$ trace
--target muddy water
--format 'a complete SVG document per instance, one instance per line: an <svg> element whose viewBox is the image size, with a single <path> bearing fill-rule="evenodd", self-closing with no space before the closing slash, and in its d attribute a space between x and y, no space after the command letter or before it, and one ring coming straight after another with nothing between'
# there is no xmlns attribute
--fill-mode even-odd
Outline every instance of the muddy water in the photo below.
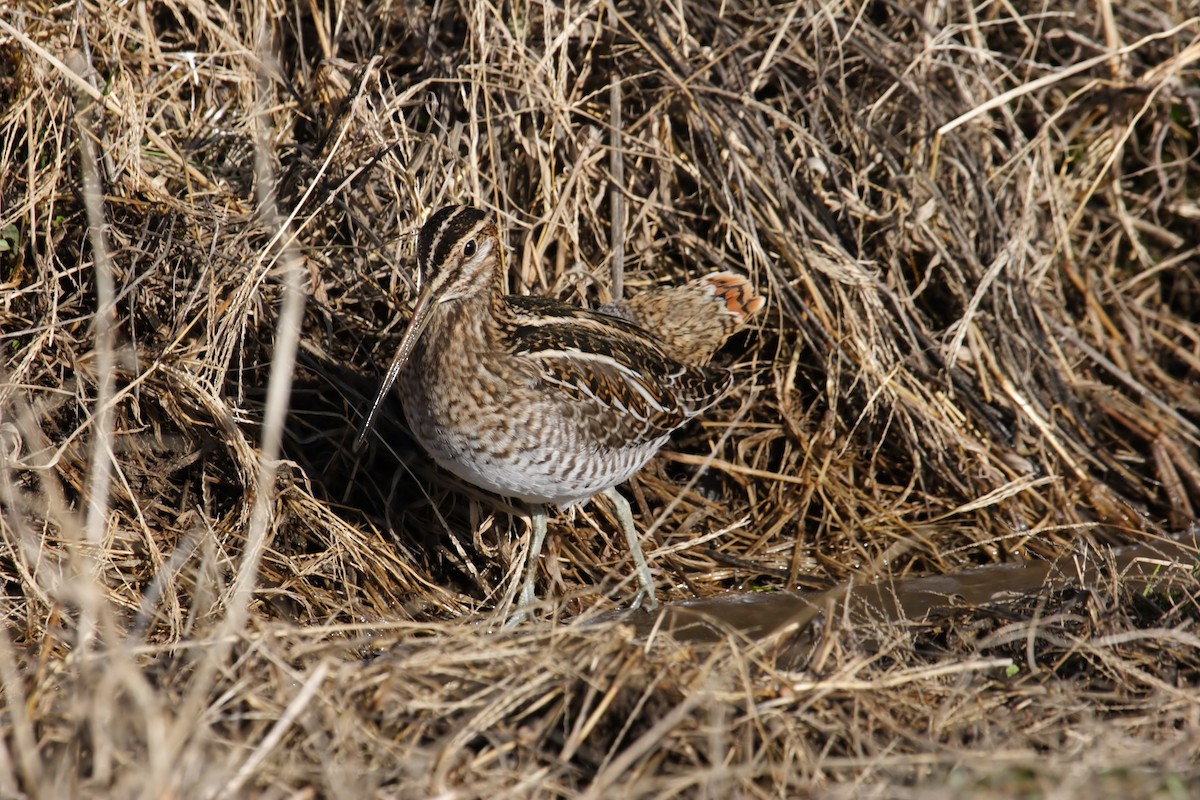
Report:
<svg viewBox="0 0 1200 800"><path fill-rule="evenodd" d="M798 656L813 640L821 622L831 615L856 623L920 620L965 607L985 606L1024 595L1109 585L1116 575L1132 591L1166 591L1174 579L1187 578L1200 562L1200 530L1180 537L1114 549L1092 550L1053 562L1028 562L985 566L953 574L845 585L821 592L766 592L722 595L664 605L656 614L629 613L628 620L643 634L666 630L684 642L713 642L735 634L755 642L779 633L789 639L787 650Z"/></svg>

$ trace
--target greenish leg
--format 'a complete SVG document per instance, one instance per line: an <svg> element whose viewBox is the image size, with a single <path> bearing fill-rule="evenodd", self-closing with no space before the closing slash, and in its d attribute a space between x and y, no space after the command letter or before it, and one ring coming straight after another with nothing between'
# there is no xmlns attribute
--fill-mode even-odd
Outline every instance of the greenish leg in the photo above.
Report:
<svg viewBox="0 0 1200 800"><path fill-rule="evenodd" d="M631 509L627 500L613 487L604 492L604 496L612 503L626 539L634 562L639 585L639 591L630 608L637 608L643 605L648 611L658 607L653 579L640 545L640 540L634 527Z"/></svg>
<svg viewBox="0 0 1200 800"><path fill-rule="evenodd" d="M525 577L519 594L515 613L505 622L509 626L513 626L525 620L529 614L527 608L536 600L535 581L538 561L544 542L547 530L547 516L545 507L541 505L530 505L531 539L525 567Z"/></svg>

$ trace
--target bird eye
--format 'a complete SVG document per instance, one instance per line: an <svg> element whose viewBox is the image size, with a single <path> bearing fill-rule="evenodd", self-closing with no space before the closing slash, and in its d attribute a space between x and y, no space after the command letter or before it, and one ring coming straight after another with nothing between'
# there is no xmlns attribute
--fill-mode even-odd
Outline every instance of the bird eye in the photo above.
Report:
<svg viewBox="0 0 1200 800"><path fill-rule="evenodd" d="M475 240L469 240L464 246L463 252L466 257L472 257L476 252L477 247Z"/></svg>

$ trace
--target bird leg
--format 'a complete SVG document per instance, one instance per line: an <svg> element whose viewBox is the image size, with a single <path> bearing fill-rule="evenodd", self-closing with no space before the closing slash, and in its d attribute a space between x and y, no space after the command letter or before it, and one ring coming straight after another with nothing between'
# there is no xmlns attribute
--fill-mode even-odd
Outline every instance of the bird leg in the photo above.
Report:
<svg viewBox="0 0 1200 800"><path fill-rule="evenodd" d="M535 580L538 560L543 546L547 530L547 516L545 506L538 504L529 506L531 537L525 567L525 577L519 594L515 613L507 620L506 625L511 626L521 623L528 615L527 607L535 601Z"/></svg>
<svg viewBox="0 0 1200 800"><path fill-rule="evenodd" d="M658 607L653 578L642 550L639 537L634 526L631 509L627 500L614 488L609 488L602 493L613 506L634 562L639 589L630 607L635 609L643 606L648 611ZM537 566L547 531L547 515L544 505L530 505L530 517L531 539L525 565L525 576L519 593L515 612L505 623L512 627L528 618L528 607L537 599L535 590Z"/></svg>
<svg viewBox="0 0 1200 800"><path fill-rule="evenodd" d="M641 548L639 537L634 527L631 509L628 502L614 487L606 490L602 493L613 505L632 556L639 585L639 590L630 608L637 608L643 605L649 611L658 607L652 575Z"/></svg>

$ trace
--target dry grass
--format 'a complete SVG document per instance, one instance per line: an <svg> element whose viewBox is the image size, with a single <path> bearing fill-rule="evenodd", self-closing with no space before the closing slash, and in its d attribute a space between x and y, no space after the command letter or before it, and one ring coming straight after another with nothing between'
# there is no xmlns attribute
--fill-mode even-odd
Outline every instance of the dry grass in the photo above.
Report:
<svg viewBox="0 0 1200 800"><path fill-rule="evenodd" d="M0 796L659 797L1184 797L1200 788L1200 583L1188 558L1163 561L1164 583L1133 586L1102 557L1106 548L1195 530L1200 496L1200 71L1200 4L1070 4L601 4L207 3L27 2L0 11L0 565L5 596L0 655ZM432 208L453 201L491 208L509 235L511 288L596 305L624 291L722 268L744 271L770 296L769 314L726 349L739 389L626 487L664 590L675 601L733 591L827 588L866 578L947 575L985 564L1072 556L1099 565L1084 584L901 620L864 620L830 606L815 628L693 642L605 614L629 596L627 555L604 511L589 507L554 520L541 590L557 604L514 632L494 627L519 562L522 526L511 508L432 469L392 412L365 459L348 446L402 327L411 293L413 231Z"/></svg>

